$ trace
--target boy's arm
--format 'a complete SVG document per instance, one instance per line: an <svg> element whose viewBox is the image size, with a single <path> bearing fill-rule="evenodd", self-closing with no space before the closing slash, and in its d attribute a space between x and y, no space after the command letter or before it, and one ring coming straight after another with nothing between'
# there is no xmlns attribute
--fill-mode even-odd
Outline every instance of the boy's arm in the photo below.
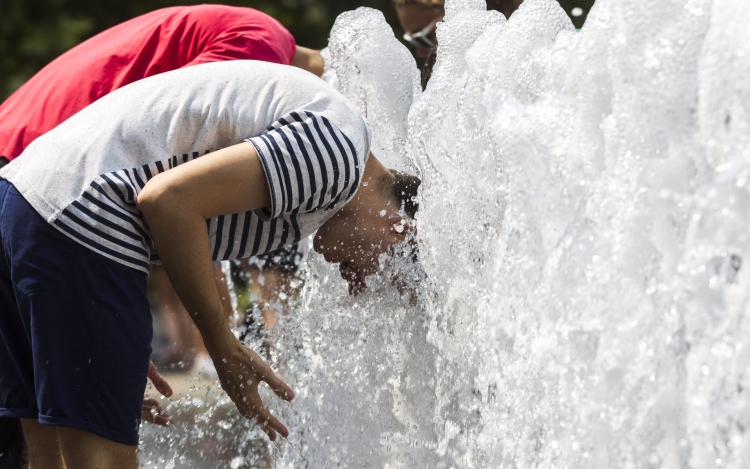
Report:
<svg viewBox="0 0 750 469"><path fill-rule="evenodd" d="M221 299L223 308L229 324L231 326L237 326L235 312L233 309L232 304L231 294L229 290L229 281L225 275L220 262L214 262L214 273L217 290Z"/></svg>
<svg viewBox="0 0 750 469"><path fill-rule="evenodd" d="M149 227L161 260L176 291L202 334L206 346L215 364L222 386L244 416L259 421L270 438L274 440L278 430L285 438L289 432L263 405L258 392L258 384L264 380L281 399L291 400L294 395L290 387L276 377L268 365L264 363L256 353L242 345L231 332L216 284L206 223L207 218L222 214L238 213L270 206L270 194L264 170L254 147L246 142L207 155L160 174L150 180L139 195L137 202Z"/></svg>
<svg viewBox="0 0 750 469"><path fill-rule="evenodd" d="M299 46L296 46L296 50L291 65L296 67L301 68L318 76L321 77L325 70L325 63L319 50L314 50Z"/></svg>

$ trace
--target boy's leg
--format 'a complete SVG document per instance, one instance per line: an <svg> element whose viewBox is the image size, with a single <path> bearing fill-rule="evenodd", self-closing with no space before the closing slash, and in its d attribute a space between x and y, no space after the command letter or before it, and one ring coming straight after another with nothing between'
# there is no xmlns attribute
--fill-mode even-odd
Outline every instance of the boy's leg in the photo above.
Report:
<svg viewBox="0 0 750 469"><path fill-rule="evenodd" d="M94 434L73 428L59 427L49 427L57 430L57 437L67 468L94 469L104 468L111 469L137 469L136 446L119 443L101 437Z"/></svg>
<svg viewBox="0 0 750 469"><path fill-rule="evenodd" d="M13 187L1 194L0 235L3 255L0 259L0 300L6 303L0 315L0 335L8 353L0 353L0 416L33 419L52 427L76 428L80 433L57 430L58 439L62 438L63 456L76 457L76 442L86 441L98 450L103 444L94 442L93 435L108 439L122 446L103 445L127 465L131 459L120 457L125 453L134 455L150 353L151 319L146 293L146 274L110 260L74 242L47 224L28 204ZM0 181L0 189L7 188L7 182ZM122 451L126 445L131 445L130 451ZM33 433L37 426L29 426L29 431ZM68 464L69 468L83 466Z"/></svg>
<svg viewBox="0 0 750 469"><path fill-rule="evenodd" d="M21 419L25 438L29 449L29 469L63 469L67 468L96 469L102 468L113 469L131 469L137 467L136 446L117 443L87 432L71 428L41 425L36 419ZM65 465L62 463L64 455Z"/></svg>
<svg viewBox="0 0 750 469"><path fill-rule="evenodd" d="M56 428L42 425L35 419L27 419L23 418L21 422L23 429L23 433L27 444L29 456L29 469L60 469L64 468L63 462L58 443Z"/></svg>
<svg viewBox="0 0 750 469"><path fill-rule="evenodd" d="M48 439L40 433L31 433L24 438L21 426L27 420L36 419L38 413L33 386L33 366L31 346L27 333L26 325L29 321L18 309L15 294L15 287L11 279L11 265L8 250L5 207L10 185L5 181L0 180L0 419L3 423L0 427L0 439L13 441L4 441L0 452L9 452L11 446L15 447L13 453L17 453L20 445L15 441L20 437L21 442L26 439L41 451L29 451L29 456L40 456L29 467L33 468L57 467L55 463L60 464L58 451L57 456L41 449L51 446L56 447L56 440L48 445ZM11 461L7 453L0 457L0 467L11 468L26 467L25 462L18 454L13 454Z"/></svg>

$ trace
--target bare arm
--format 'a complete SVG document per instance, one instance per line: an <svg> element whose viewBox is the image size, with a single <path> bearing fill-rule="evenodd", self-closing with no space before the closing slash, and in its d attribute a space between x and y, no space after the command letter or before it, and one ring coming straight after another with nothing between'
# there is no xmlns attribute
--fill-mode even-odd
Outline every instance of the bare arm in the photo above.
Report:
<svg viewBox="0 0 750 469"><path fill-rule="evenodd" d="M225 314L229 322L230 326L235 326L237 320L232 305L231 293L229 290L229 283L222 268L221 263L218 262L214 264L214 272L217 288Z"/></svg>
<svg viewBox="0 0 750 469"><path fill-rule="evenodd" d="M324 61L319 50L314 50L299 46L298 45L291 65L308 71L319 77L323 74L325 65Z"/></svg>
<svg viewBox="0 0 750 469"><path fill-rule="evenodd" d="M288 430L264 408L257 390L260 381L265 381L279 397L290 401L294 395L291 389L274 375L269 366L262 361L255 352L242 346L231 332L216 283L211 257L210 243L205 220L216 215L236 213L267 207L270 203L270 196L265 174L255 148L246 142L210 154L160 174L150 180L139 195L137 202L149 227L160 257L177 293L202 334L206 347L216 366L222 386L245 417L259 420L271 439L275 439L275 430L287 437Z"/></svg>

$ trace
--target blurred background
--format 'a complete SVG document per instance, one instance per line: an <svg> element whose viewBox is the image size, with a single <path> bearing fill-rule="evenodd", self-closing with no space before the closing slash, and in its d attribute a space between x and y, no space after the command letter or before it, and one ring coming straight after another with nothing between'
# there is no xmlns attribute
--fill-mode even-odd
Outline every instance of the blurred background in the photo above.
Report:
<svg viewBox="0 0 750 469"><path fill-rule="evenodd" d="M30 77L49 62L67 50L90 37L112 26L153 10L170 6L206 3L198 1L154 0L0 0L0 97L0 101L4 100ZM314 48L326 47L329 32L336 18L341 12L365 6L381 10L399 39L403 33L399 25L391 0L230 0L222 2L209 2L256 8L278 19L294 36L299 45ZM581 27L588 11L593 4L593 0L559 0L577 27Z"/></svg>

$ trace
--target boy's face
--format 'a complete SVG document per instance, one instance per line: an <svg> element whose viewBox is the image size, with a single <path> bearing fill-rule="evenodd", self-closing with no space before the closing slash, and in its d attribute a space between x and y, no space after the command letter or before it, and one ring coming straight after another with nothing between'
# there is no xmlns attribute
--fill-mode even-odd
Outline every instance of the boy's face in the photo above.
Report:
<svg viewBox="0 0 750 469"><path fill-rule="evenodd" d="M355 212L338 213L322 226L315 235L313 244L315 251L322 254L329 263L339 263L339 270L342 276L349 284L349 291L353 294L359 293L364 289L366 277L379 271L379 256L387 252L391 246L405 241L409 228L402 216L393 207L394 203L379 197L371 197L364 200L352 200L357 204Z"/></svg>

